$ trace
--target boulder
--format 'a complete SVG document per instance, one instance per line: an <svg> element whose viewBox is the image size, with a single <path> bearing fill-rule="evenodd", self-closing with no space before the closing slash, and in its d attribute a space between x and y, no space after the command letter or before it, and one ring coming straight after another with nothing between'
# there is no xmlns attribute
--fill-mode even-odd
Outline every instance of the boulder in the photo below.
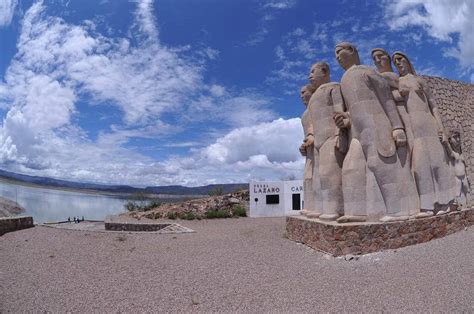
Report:
<svg viewBox="0 0 474 314"><path fill-rule="evenodd" d="M19 214L25 211L26 210L17 203L17 202L10 200L6 198L0 197L0 217L11 217Z"/></svg>

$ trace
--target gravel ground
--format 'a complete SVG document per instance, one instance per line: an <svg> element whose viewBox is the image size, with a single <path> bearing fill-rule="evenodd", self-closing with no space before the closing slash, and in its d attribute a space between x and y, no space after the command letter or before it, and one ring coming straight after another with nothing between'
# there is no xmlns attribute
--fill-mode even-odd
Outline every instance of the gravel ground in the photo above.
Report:
<svg viewBox="0 0 474 314"><path fill-rule="evenodd" d="M365 256L347 261L343 258L333 258L288 240L284 236L285 222L283 218L235 219L178 222L197 233L167 235L149 234L112 234L38 227L6 234L0 238L0 312L66 312L148 312L165 311L180 312L241 311L245 312L278 311L290 312L341 311L374 312L474 312L474 265L473 261L474 243L474 228L420 245Z"/></svg>

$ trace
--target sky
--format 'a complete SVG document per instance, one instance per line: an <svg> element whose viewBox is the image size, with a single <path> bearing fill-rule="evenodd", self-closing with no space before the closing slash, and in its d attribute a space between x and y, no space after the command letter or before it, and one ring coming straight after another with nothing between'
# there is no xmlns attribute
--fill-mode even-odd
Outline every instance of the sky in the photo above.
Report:
<svg viewBox="0 0 474 314"><path fill-rule="evenodd" d="M306 83L311 64L324 60L331 66L331 80L339 81L343 73L334 56L335 43L348 40L357 46L362 63L373 66L370 56L371 48L381 47L391 52L400 50L408 54L418 74L437 76L474 83L474 4L473 0L340 0L51 0L0 0L0 168L14 172L84 182L141 186L177 184L191 186L221 183L239 183L254 180L280 180L302 178L304 161L297 150L303 139L300 117L305 109L298 95L300 87Z"/></svg>

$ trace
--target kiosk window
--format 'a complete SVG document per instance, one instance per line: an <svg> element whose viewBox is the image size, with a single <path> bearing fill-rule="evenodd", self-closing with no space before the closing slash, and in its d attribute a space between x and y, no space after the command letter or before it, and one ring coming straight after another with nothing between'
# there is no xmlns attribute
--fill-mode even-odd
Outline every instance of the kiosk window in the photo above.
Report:
<svg viewBox="0 0 474 314"><path fill-rule="evenodd" d="M279 195L277 194L275 195L266 195L266 204L279 204Z"/></svg>
<svg viewBox="0 0 474 314"><path fill-rule="evenodd" d="M292 194L292 209L295 210L301 210L301 202L300 193L296 193L298 194Z"/></svg>

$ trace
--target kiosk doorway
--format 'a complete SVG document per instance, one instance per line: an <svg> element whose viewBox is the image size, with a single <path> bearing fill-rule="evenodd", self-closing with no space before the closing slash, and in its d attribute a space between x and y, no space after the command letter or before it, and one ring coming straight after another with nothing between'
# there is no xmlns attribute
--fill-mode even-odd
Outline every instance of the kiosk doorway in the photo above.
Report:
<svg viewBox="0 0 474 314"><path fill-rule="evenodd" d="M301 194L299 193L294 193L296 194L292 194L292 210L301 210Z"/></svg>

